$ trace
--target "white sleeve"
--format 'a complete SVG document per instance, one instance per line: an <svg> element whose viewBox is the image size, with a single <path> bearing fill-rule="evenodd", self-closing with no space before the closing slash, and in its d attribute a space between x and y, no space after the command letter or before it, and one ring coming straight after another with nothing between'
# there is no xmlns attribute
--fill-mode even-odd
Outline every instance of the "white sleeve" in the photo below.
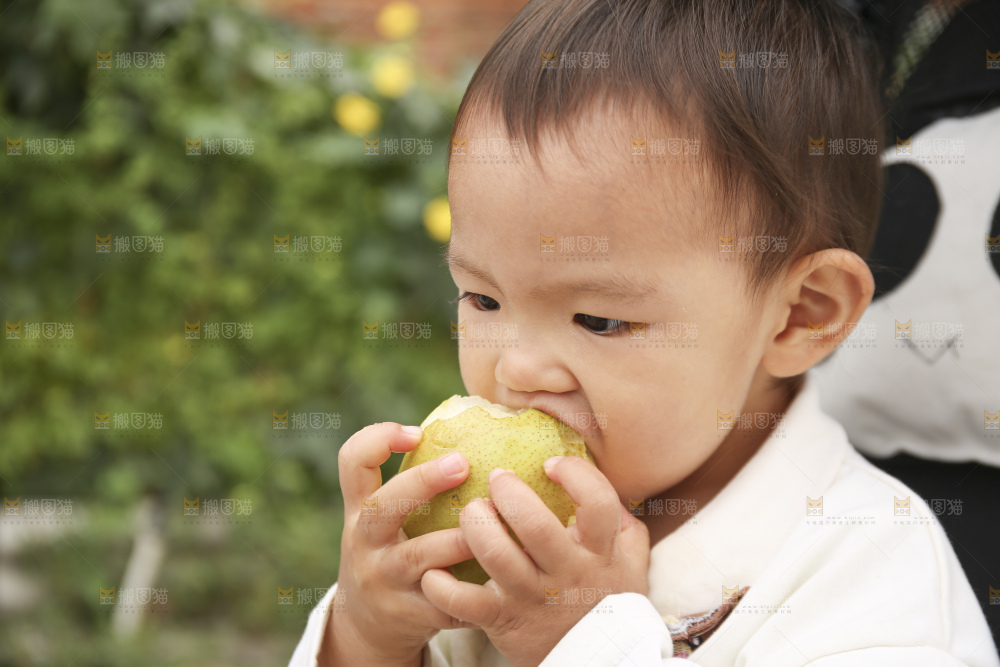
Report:
<svg viewBox="0 0 1000 667"><path fill-rule="evenodd" d="M297 646L289 663L289 667L316 667L317 659L321 646L337 587L336 582L310 613L305 630Z"/></svg>
<svg viewBox="0 0 1000 667"><path fill-rule="evenodd" d="M692 661L673 657L673 642L663 619L646 596L635 593L624 593L607 596L566 634L538 667L554 667L585 664L589 667L662 667L698 667Z"/></svg>
<svg viewBox="0 0 1000 667"><path fill-rule="evenodd" d="M917 647L874 647L843 652L819 658L809 663L811 667L967 667L967 663L948 653L932 647Z"/></svg>

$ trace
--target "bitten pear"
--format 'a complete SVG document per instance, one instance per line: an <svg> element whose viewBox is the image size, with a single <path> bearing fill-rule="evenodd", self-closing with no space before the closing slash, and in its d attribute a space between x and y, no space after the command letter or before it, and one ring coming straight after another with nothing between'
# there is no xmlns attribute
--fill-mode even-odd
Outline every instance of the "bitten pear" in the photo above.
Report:
<svg viewBox="0 0 1000 667"><path fill-rule="evenodd" d="M456 451L462 452L470 464L470 472L465 482L432 498L428 504L411 511L403 525L404 533L411 538L437 530L458 527L462 510L467 502L478 497L489 497L488 478L490 472L499 467L512 470L535 491L548 508L567 526L575 522L576 504L561 486L548 478L542 463L552 456L578 456L594 464L594 460L580 435L562 422L536 409L511 409L476 396L464 397L456 395L443 402L422 422L423 436L417 447L405 455L399 472ZM483 585L490 577L475 559L452 565L451 572L459 580ZM497 507L516 527L517 507ZM511 530L510 535L520 544L515 533Z"/></svg>

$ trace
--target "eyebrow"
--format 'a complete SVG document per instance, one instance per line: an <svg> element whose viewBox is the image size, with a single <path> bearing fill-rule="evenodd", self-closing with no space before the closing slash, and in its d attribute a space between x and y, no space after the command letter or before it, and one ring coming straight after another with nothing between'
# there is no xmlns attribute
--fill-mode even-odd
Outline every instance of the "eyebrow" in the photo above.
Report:
<svg viewBox="0 0 1000 667"><path fill-rule="evenodd" d="M557 282L546 286L535 286L527 292L528 298L537 300L549 293L558 292L575 292L609 300L628 302L636 302L657 292L655 283L643 277L621 272L617 272L597 278L589 278ZM492 287L502 296L506 297L501 287L489 272L476 266L449 243L444 250L444 261L450 268L460 270L484 282Z"/></svg>

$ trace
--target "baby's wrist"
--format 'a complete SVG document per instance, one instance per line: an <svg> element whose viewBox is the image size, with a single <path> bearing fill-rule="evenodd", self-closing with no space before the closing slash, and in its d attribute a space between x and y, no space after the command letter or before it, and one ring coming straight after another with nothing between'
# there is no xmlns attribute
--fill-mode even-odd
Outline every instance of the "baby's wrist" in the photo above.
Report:
<svg viewBox="0 0 1000 667"><path fill-rule="evenodd" d="M388 658L375 650L361 635L344 615L330 614L325 627L317 662L317 667L343 667L363 664L369 667L422 667L423 647L419 648L412 657Z"/></svg>

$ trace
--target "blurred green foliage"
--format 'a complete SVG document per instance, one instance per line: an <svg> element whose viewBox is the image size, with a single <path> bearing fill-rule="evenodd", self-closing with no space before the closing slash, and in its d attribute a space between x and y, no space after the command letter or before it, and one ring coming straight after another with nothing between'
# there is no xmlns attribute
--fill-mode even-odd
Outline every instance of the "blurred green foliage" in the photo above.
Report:
<svg viewBox="0 0 1000 667"><path fill-rule="evenodd" d="M416 424L444 397L463 390L449 328L454 287L440 261L440 246L422 228L423 206L445 192L445 145L463 85L458 80L443 88L421 79L400 99L385 99L373 90L367 73L374 57L407 45L379 43L360 51L325 42L233 3L209 1L47 0L4 3L0 30L0 124L8 138L73 140L73 155L0 156L0 309L7 322L72 324L72 339L4 340L0 346L0 491L6 498L73 500L72 526L58 537L3 556L42 591L39 601L23 609L0 611L0 665L260 665L286 662L305 624L308 603L280 614L275 588L328 587L336 579L342 512L336 465L339 446L360 427L384 419ZM144 496L159 502L168 555L154 585L168 589L169 601L130 642L115 640L108 609L99 604L98 586L120 585L133 540L133 514ZM353 91L374 100L381 112L380 137L431 139L432 155L367 158L360 138L341 129L331 112L338 97ZM343 52L342 77L275 78L275 50ZM206 526L183 518L182 498L251 500L248 525ZM417 344L362 340L362 321L430 323L431 335ZM184 321L250 323L253 338L216 343L184 340ZM271 411L339 413L341 428L275 434ZM290 261L275 262L273 235L341 237L341 252L289 253ZM253 155L185 156L186 137L253 139ZM163 69L97 70L95 51L164 53ZM163 237L163 252L95 253L95 236ZM162 428L94 430L94 412L162 414ZM382 471L399 467L397 454Z"/></svg>

